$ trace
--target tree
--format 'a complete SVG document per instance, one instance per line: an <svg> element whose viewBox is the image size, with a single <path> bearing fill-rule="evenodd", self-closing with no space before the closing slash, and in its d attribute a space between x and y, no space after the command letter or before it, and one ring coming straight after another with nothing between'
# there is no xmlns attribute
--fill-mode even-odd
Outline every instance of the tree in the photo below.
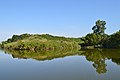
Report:
<svg viewBox="0 0 120 80"><path fill-rule="evenodd" d="M90 33L92 34L88 34L84 37L80 39L84 41L85 42L81 45L86 46L101 46L108 36L107 34L101 35L102 34Z"/></svg>
<svg viewBox="0 0 120 80"><path fill-rule="evenodd" d="M117 32L109 36L108 39L106 39L103 43L103 47L108 48L120 48L120 31Z"/></svg>
<svg viewBox="0 0 120 80"><path fill-rule="evenodd" d="M93 31L93 33L104 34L106 27L105 28L106 22L102 20L97 20L96 23L95 27L94 25L92 29Z"/></svg>
<svg viewBox="0 0 120 80"><path fill-rule="evenodd" d="M84 47L87 46L101 47L102 47L103 43L105 42L108 37L107 33L106 35L105 32L106 26L105 28L106 22L105 21L99 20L95 22L97 23L95 24L97 25L93 26L92 31L93 29L93 33L88 34L84 37L80 39L85 42L81 44L80 45Z"/></svg>

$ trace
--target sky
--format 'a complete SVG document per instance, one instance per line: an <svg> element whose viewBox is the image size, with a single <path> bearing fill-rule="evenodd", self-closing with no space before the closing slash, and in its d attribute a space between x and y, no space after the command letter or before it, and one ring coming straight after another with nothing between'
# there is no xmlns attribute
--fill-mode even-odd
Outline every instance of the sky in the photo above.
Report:
<svg viewBox="0 0 120 80"><path fill-rule="evenodd" d="M105 32L108 34L111 34L119 30L120 30L120 0L0 0L0 42L9 38L13 35L16 34L30 33L31 34L49 34L57 36L76 37L80 37L84 36L89 33L92 33L92 29L91 29L95 24L96 21L100 19L106 21L106 28L107 28Z"/></svg>

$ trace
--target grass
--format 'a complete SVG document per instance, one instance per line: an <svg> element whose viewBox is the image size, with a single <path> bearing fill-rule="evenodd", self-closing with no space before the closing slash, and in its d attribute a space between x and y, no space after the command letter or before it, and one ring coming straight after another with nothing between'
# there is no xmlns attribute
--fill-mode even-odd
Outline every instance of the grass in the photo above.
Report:
<svg viewBox="0 0 120 80"><path fill-rule="evenodd" d="M30 35L26 37L24 34L24 37L20 37L23 35L19 35L19 37L17 34L17 37L13 37L10 39L9 39L2 44L4 49L8 49L23 50L51 50L66 49L64 50L71 49L80 49L80 44L79 46L80 40L81 39L75 38L69 38L54 36L46 34L40 35L36 34L34 35Z"/></svg>

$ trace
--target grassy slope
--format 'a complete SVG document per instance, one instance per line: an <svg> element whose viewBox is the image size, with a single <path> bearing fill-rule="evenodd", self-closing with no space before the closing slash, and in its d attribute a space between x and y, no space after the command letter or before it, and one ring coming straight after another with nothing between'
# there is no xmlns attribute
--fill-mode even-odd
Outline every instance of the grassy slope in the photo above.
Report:
<svg viewBox="0 0 120 80"><path fill-rule="evenodd" d="M67 49L65 50L70 49L80 49L79 42L80 44L81 40L77 38L69 38L54 36L46 34L40 35L36 34L34 35L26 34L26 35L25 34L21 35L14 36L10 39L9 39L2 44L4 46L2 47L6 49L10 49L25 50L52 50L63 49Z"/></svg>

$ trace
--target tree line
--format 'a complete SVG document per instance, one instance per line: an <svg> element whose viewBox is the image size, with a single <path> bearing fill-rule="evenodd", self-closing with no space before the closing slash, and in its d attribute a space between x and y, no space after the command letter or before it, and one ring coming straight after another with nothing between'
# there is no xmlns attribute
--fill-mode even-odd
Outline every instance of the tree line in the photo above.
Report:
<svg viewBox="0 0 120 80"><path fill-rule="evenodd" d="M81 38L82 41L83 39L84 43L80 44L80 45L84 47L85 46L92 46L96 47L109 48L120 48L120 30L117 32L111 35L109 35L105 33L106 28L105 24L106 26L106 21L101 20L97 20L95 24L96 25L92 27L93 33L90 33L86 35L86 36Z"/></svg>
<svg viewBox="0 0 120 80"><path fill-rule="evenodd" d="M13 35L11 39L10 37L7 41L3 41L0 45L2 48L22 50L27 50L25 49L32 50L43 50L60 49L72 49L91 46L94 48L96 47L99 48L97 47L106 48L120 48L120 30L117 32L111 35L109 35L105 33L106 27L106 21L101 20L97 20L95 24L96 25L92 27L93 33L90 33L85 36L81 38L68 38L64 37L54 36L47 34L41 34L43 35L37 34L29 34L25 33L27 34L17 35Z"/></svg>

